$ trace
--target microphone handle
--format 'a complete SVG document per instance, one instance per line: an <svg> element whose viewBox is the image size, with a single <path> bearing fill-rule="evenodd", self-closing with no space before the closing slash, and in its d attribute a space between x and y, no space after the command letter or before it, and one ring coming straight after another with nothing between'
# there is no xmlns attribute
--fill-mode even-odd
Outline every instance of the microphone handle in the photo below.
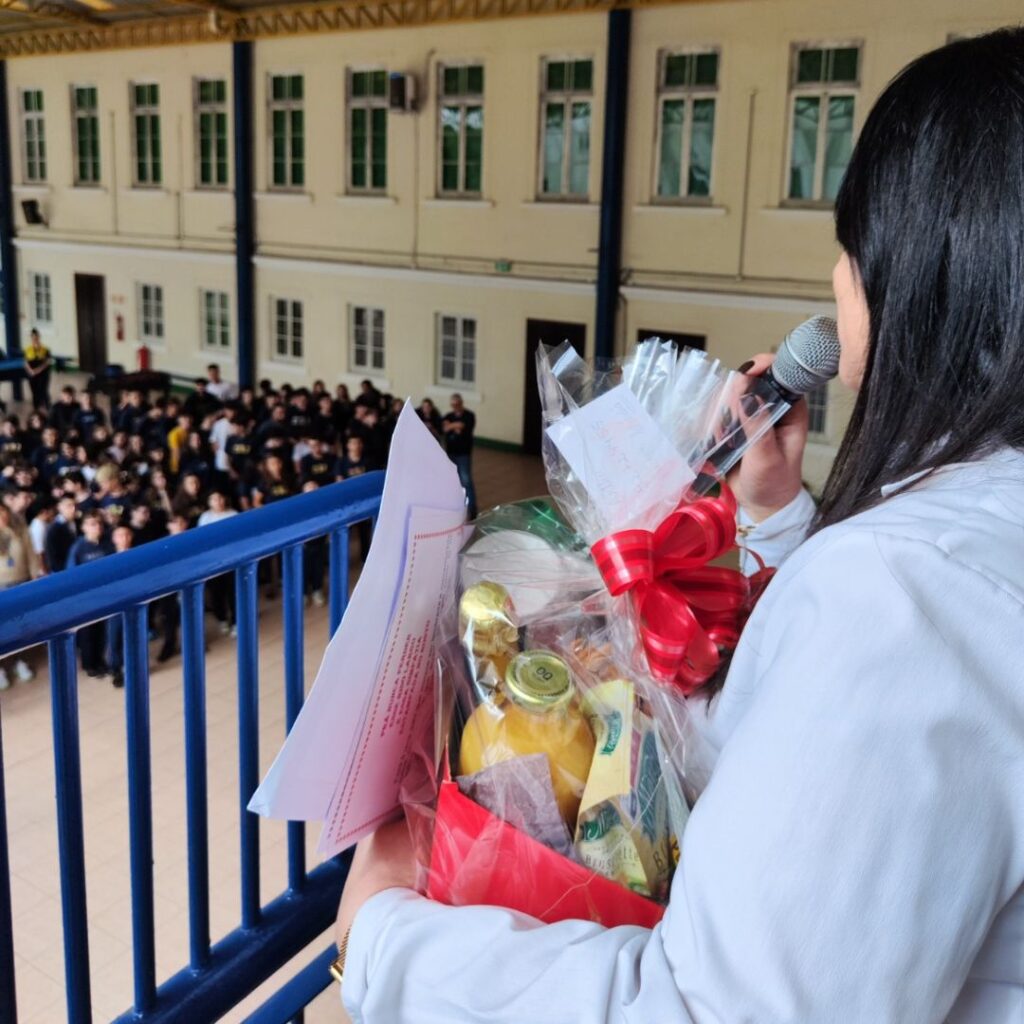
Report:
<svg viewBox="0 0 1024 1024"><path fill-rule="evenodd" d="M785 387L775 378L770 366L763 375L759 378L767 383L778 396L782 400L792 405L799 401L803 395L791 391Z"/></svg>

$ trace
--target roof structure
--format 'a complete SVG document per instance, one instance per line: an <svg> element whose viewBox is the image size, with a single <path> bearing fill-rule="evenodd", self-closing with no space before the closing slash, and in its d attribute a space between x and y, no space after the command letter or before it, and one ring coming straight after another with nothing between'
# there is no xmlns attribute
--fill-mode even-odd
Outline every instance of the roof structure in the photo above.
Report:
<svg viewBox="0 0 1024 1024"><path fill-rule="evenodd" d="M602 11L618 8L658 6L687 0L0 0L0 58L39 56L88 51L247 40L324 32L339 32L549 14Z"/></svg>

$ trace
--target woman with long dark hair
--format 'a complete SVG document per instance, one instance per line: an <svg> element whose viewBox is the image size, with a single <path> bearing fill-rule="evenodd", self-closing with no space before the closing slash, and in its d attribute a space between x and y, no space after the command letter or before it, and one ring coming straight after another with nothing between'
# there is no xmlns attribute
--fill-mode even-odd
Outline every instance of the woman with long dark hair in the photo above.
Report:
<svg viewBox="0 0 1024 1024"><path fill-rule="evenodd" d="M666 916L654 931L573 921L547 926L498 908L444 908L412 893L409 843L401 824L379 832L358 850L339 915L339 939L349 938L342 993L355 1018L364 1022L641 1022L645 1024L1011 1024L1024 1020L1024 400L1024 30L1008 30L951 44L914 61L889 85L866 121L835 206L841 255L834 272L844 383L857 391L857 406L818 509L800 487L808 415L803 403L745 457L733 481L751 529L748 543L781 567L749 621L720 694L690 704L708 743L712 774L690 817ZM746 369L762 373L771 357L762 356Z"/></svg>

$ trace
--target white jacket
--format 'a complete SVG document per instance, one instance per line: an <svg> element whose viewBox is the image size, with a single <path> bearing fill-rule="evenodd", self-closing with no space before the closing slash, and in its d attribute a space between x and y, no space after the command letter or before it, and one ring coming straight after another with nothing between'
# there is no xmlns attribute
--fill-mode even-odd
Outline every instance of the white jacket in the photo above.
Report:
<svg viewBox="0 0 1024 1024"><path fill-rule="evenodd" d="M786 560L746 627L723 692L709 712L693 703L718 762L689 822L666 916L653 931L571 922L548 926L498 908L444 908L403 889L380 893L359 912L350 939L343 998L355 1021L375 1024L897 1024L1022 1024L1024 1005L1024 453L1006 452L976 463L946 468L864 513L815 535ZM803 497L751 533L748 542L770 554L794 547L810 503Z"/></svg>

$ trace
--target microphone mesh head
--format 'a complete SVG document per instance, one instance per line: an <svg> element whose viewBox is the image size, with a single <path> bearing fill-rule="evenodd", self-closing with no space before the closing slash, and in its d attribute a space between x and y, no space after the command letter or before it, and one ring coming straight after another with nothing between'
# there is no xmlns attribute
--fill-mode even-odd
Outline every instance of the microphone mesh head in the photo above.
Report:
<svg viewBox="0 0 1024 1024"><path fill-rule="evenodd" d="M840 348L836 321L829 317L820 315L807 320L792 331L783 341L772 367L772 373L776 381L791 392L802 395L814 390L837 374L839 366Z"/></svg>

